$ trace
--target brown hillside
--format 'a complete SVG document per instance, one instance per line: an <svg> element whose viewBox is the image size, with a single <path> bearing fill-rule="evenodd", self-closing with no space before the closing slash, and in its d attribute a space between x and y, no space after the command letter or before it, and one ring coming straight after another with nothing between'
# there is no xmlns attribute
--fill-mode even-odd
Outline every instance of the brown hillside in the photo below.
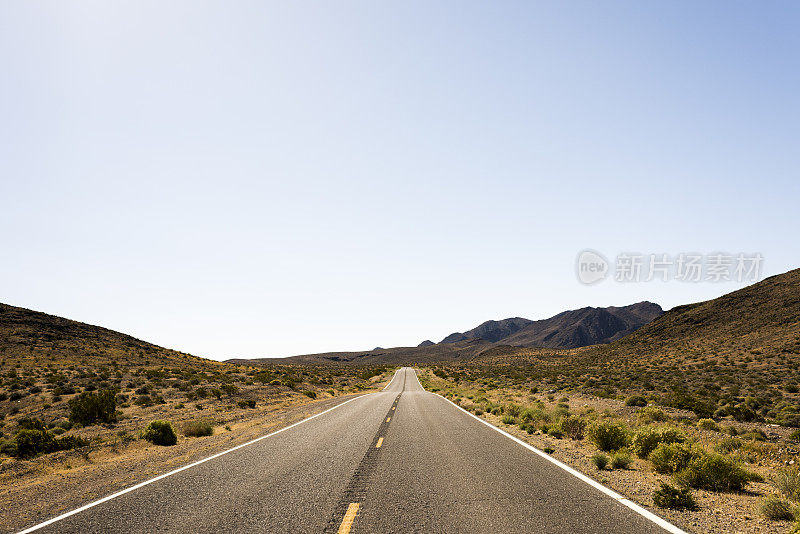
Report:
<svg viewBox="0 0 800 534"><path fill-rule="evenodd" d="M0 361L46 364L50 362L60 367L84 363L94 365L111 365L116 364L128 366L166 365L182 367L186 365L219 366L216 362L160 347L112 330L10 305L0 304Z"/></svg>

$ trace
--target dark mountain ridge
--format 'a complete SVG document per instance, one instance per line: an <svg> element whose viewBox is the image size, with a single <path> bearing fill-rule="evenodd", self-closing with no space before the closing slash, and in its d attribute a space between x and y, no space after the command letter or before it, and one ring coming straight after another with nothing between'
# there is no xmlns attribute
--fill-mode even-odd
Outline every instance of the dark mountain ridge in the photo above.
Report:
<svg viewBox="0 0 800 534"><path fill-rule="evenodd" d="M588 307L562 312L550 318L536 321L518 317L495 321L487 321L475 328L462 333L453 333L443 339L440 343L451 343L474 339L480 339L493 343L502 342L507 345L529 347L560 348L575 348L584 346L610 342L629 334L661 315L663 311L659 305L645 301L626 306L601 308Z"/></svg>

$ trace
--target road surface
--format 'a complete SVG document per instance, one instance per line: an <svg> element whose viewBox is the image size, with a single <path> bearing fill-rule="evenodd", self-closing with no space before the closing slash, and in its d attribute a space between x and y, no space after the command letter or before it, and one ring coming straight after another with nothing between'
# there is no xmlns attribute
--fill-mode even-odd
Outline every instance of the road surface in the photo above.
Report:
<svg viewBox="0 0 800 534"><path fill-rule="evenodd" d="M384 391L359 397L280 433L146 485L39 528L38 532L80 533L99 532L150 533L154 532L397 533L663 533L665 528L454 406L442 397L423 390L412 368L401 368Z"/></svg>

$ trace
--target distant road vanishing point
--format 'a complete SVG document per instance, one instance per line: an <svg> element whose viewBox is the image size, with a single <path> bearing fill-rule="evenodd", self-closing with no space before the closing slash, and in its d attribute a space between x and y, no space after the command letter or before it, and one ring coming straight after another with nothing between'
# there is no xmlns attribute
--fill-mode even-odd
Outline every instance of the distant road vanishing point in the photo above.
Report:
<svg viewBox="0 0 800 534"><path fill-rule="evenodd" d="M22 531L71 533L104 532L148 533L155 532L396 533L630 533L683 532L657 516L463 410L442 397L423 390L413 369L401 368L383 391L348 400L325 412L267 436L135 486Z"/></svg>

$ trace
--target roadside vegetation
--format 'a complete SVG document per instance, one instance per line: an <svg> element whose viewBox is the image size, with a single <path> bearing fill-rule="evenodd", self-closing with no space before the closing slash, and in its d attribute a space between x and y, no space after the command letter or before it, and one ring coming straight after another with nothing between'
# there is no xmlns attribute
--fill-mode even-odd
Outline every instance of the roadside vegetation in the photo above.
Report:
<svg viewBox="0 0 800 534"><path fill-rule="evenodd" d="M642 386L631 380L628 391L605 392L567 375L552 380L539 371L528 374L519 368L481 363L470 365L431 366L418 373L425 388L440 394L467 410L515 433L623 493L637 492L642 504L660 509L662 514L680 523L707 525L688 529L704 532L748 531L748 525L759 524L752 531L790 532L794 528L800 529L800 473L797 466L800 445L795 427L778 425L770 411L756 410L754 418L714 409L696 411L697 403L712 405L711 398L694 395L694 401L679 408L656 393L634 392ZM730 523L718 523L720 507L730 511ZM747 381L747 372L740 372L738 379ZM725 403L741 404L735 397ZM758 382L751 380L749 384L758 388Z"/></svg>
<svg viewBox="0 0 800 534"><path fill-rule="evenodd" d="M304 403L369 390L375 382L388 378L393 370L387 367L353 368L284 366L248 367L209 362L196 366L127 367L121 364L92 366L89 362L60 369L35 357L5 357L0 361L0 466L5 459L28 459L45 454L82 448L93 449L106 446L120 447L120 435L126 435L125 445L140 438L162 445L162 438L151 439L153 428L147 423L165 421L181 431L175 436L192 437L211 436L215 430L255 416L278 405Z"/></svg>

